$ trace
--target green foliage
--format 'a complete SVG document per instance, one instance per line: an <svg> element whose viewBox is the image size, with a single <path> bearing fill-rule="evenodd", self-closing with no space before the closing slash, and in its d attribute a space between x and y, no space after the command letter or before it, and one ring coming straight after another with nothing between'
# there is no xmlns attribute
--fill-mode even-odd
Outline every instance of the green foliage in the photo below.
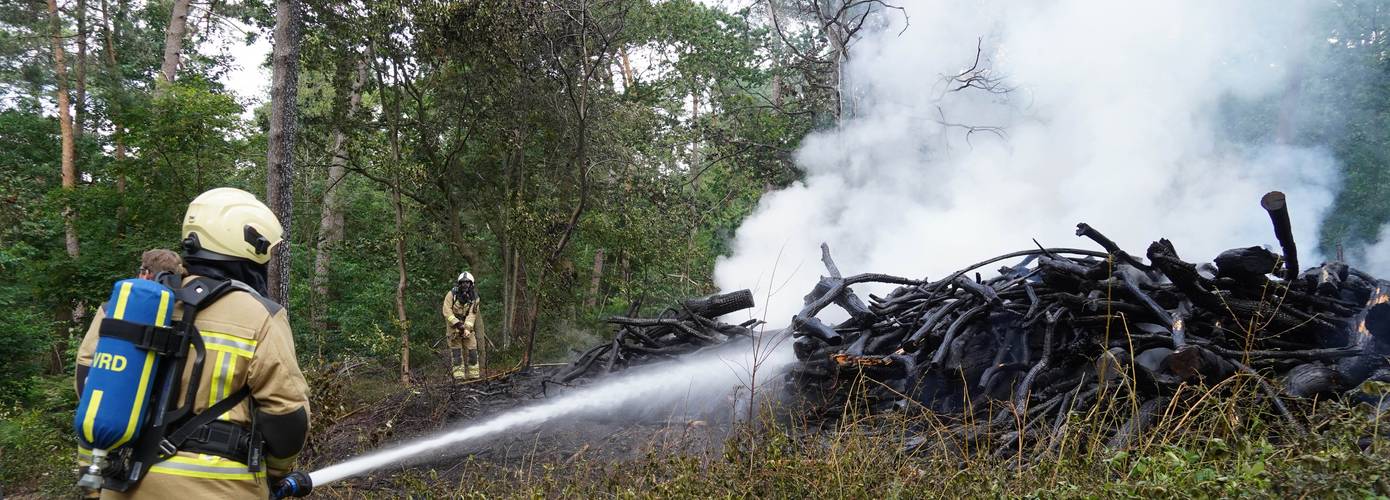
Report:
<svg viewBox="0 0 1390 500"><path fill-rule="evenodd" d="M32 401L26 406L15 406L9 403L0 403L0 485L4 485L8 494L31 490L43 491L46 497L72 496L73 491L76 451L76 443L72 436L73 404L74 396L71 376L36 378Z"/></svg>

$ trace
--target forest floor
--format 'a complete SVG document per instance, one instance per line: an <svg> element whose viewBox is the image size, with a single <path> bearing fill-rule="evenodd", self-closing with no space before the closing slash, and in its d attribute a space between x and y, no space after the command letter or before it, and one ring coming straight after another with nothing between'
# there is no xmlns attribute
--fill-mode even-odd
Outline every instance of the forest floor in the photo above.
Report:
<svg viewBox="0 0 1390 500"><path fill-rule="evenodd" d="M1369 439L1386 428L1369 408L1324 401L1302 409L1310 430L1305 435L1286 427L1275 415L1249 409L1254 390L1210 395L1198 409L1164 417L1127 449L1107 449L1104 438L1086 430L1104 416L1080 414L1068 427L1066 444L1053 451L1027 450L1026 461L991 455L992 445L903 448L904 437L932 429L927 418L899 416L849 417L850 423L828 431L770 416L749 425L727 421L566 419L467 444L404 466L395 466L316 490L315 496L331 498L394 497L558 498L631 497L923 498L996 496L1059 497L1384 497L1390 494L1390 448L1384 439ZM306 456L305 470L313 470L378 447L452 428L543 398L542 370L529 375L505 377L472 384L425 383L387 395L381 401L321 429Z"/></svg>
<svg viewBox="0 0 1390 500"><path fill-rule="evenodd" d="M1308 434L1293 433L1271 414L1249 411L1249 394L1212 395L1198 410L1162 419L1130 448L1106 449L1103 439L1087 434L1088 416L1078 416L1063 447L1048 451L1029 450L1027 462L980 452L972 446L904 450L903 436L931 428L921 420L899 416L850 418L850 423L826 432L768 417L750 425L725 422L649 419L642 421L587 419L559 421L467 444L405 466L395 466L318 489L315 498L442 497L508 498L677 497L683 498L810 497L1130 497L1384 497L1390 494L1390 447L1384 439L1368 439L1387 428L1369 408L1330 401L1306 408ZM427 379L403 390L387 370L326 370L311 374L317 406L315 430L300 465L306 472L387 445L462 425L543 398L545 370L462 385ZM47 387L53 412L40 408L4 415L0 422L0 491L5 498L72 497L75 474L68 432L72 410L61 405L64 381L56 379Z"/></svg>

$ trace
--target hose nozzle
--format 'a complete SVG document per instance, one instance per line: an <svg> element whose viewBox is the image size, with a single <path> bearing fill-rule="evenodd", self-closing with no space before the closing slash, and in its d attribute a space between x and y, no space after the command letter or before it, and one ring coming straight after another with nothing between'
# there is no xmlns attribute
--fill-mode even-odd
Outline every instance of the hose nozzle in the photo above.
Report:
<svg viewBox="0 0 1390 500"><path fill-rule="evenodd" d="M299 471L295 471L280 480L272 492L271 499L277 499L299 497L304 497L310 494L313 488L312 481L309 475Z"/></svg>

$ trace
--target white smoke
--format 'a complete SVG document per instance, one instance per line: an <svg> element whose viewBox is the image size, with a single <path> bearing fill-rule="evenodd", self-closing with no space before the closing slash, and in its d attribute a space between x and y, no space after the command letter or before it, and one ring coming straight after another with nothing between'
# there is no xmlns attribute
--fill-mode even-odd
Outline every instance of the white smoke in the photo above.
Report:
<svg viewBox="0 0 1390 500"><path fill-rule="evenodd" d="M1383 279L1390 278L1390 223L1380 227L1378 241L1374 242L1359 250L1358 254L1353 256L1350 262L1353 266L1364 267L1363 270Z"/></svg>
<svg viewBox="0 0 1390 500"><path fill-rule="evenodd" d="M1242 144L1223 136L1220 115L1221 104L1278 96L1310 35L1301 33L1314 13L1310 2L1233 1L1097 2L1080 0L1035 2L918 1L905 4L911 24L890 12L891 27L864 37L852 49L848 75L859 98L858 114L838 128L807 136L797 156L806 180L767 195L737 232L732 254L717 262L715 279L722 289L754 288L773 324L787 321L821 273L818 244L828 242L843 273L879 272L932 279L991 255L1033 247L1032 237L1049 246L1097 247L1073 234L1076 222L1088 222L1137 256L1159 237L1171 238L1184 259L1204 262L1229 247L1276 244L1268 217L1259 207L1260 195L1274 189L1287 193L1302 261L1313 264L1318 223L1332 202L1338 178L1328 151L1266 144ZM942 80L972 66L978 41L982 41L984 63L1013 90L1003 96L973 89L948 93ZM942 123L1001 127L1001 133L974 132Z"/></svg>

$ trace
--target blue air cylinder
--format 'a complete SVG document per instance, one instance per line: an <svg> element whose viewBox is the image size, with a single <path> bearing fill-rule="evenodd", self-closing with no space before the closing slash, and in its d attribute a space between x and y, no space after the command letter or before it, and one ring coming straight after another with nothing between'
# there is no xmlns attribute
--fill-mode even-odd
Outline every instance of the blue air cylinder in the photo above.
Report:
<svg viewBox="0 0 1390 500"><path fill-rule="evenodd" d="M132 441L137 437L147 415L160 356L154 351L143 348L127 337L104 335L99 337L74 420L74 425L79 441L96 452L112 450ZM175 303L173 291L153 280L129 279L116 282L106 306L103 327L112 320L124 321L126 325L170 327Z"/></svg>

